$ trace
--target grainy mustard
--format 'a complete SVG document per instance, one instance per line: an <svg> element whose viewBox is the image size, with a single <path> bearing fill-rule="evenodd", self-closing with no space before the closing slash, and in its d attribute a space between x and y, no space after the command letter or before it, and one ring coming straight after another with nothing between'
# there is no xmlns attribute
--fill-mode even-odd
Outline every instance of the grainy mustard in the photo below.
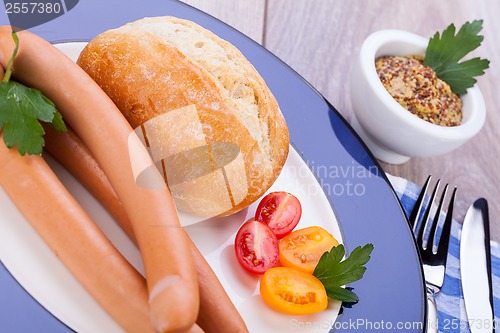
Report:
<svg viewBox="0 0 500 333"><path fill-rule="evenodd" d="M402 57L398 56L388 56L377 59L375 64L378 75L385 88L398 103L412 113L425 120L431 123L443 126L456 126L460 124L462 119L462 103L459 96L452 92L448 84L437 77L435 72L430 68L423 65L423 58L415 56Z"/></svg>

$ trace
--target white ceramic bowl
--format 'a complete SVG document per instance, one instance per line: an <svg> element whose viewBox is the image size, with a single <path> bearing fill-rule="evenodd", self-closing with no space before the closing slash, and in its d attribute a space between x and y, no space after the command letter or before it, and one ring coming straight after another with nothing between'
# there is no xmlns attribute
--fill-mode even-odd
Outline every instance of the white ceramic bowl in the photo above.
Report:
<svg viewBox="0 0 500 333"><path fill-rule="evenodd" d="M485 121L486 112L483 97L477 85L469 89L465 95L461 96L463 104L463 118L460 126L448 127L433 124L419 118L402 107L387 91L378 77L375 67L375 59L381 56L405 56L413 54L424 55L428 40L420 36L408 32L397 30L383 30L374 33L367 37L361 47L359 55L353 66L351 81L351 96L354 114L351 118L351 124L377 158L388 163L399 164L406 162L412 157L427 157L447 153L459 147L479 132Z"/></svg>

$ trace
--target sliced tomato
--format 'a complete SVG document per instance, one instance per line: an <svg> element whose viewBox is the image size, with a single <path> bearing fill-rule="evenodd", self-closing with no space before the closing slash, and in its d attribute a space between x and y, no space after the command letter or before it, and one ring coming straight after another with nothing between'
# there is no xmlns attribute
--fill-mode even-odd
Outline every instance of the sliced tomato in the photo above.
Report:
<svg viewBox="0 0 500 333"><path fill-rule="evenodd" d="M255 219L268 225L276 235L278 239L280 239L289 234L296 226L300 219L302 211L301 205L298 199L292 194L285 192L271 192L264 197L260 202L256 210Z"/></svg>
<svg viewBox="0 0 500 333"><path fill-rule="evenodd" d="M272 230L266 225L253 219L251 219L243 224L237 232L234 246L237 259L241 266L252 273L263 274L268 268L275 267L279 262L279 253L278 240Z"/></svg>
<svg viewBox="0 0 500 333"><path fill-rule="evenodd" d="M281 265L298 269L312 274L320 258L325 252L330 251L333 247L338 245L338 241L328 232L324 229L318 226L313 226L293 231L292 233L280 240L279 244L280 260Z"/></svg>
<svg viewBox="0 0 500 333"><path fill-rule="evenodd" d="M324 310L328 304L328 300L325 288L317 278L312 275L296 269L287 267L275 267L266 271L263 276L260 283L260 292L264 302L274 309L281 312L294 315L310 314Z"/></svg>

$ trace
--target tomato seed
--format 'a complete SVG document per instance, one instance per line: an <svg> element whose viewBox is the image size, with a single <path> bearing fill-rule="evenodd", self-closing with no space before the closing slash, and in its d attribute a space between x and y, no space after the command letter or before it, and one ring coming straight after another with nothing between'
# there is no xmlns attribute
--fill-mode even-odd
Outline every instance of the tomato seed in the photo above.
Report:
<svg viewBox="0 0 500 333"><path fill-rule="evenodd" d="M312 292L308 292L305 296L303 296L296 294L288 294L284 292L279 295L278 296L284 300L291 303L305 305L303 304L314 303L316 300L316 294Z"/></svg>

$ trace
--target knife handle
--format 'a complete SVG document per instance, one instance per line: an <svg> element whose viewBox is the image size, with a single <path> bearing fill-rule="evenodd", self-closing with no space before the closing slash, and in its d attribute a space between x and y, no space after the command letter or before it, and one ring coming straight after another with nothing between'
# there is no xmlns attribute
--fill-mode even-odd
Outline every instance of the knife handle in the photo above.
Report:
<svg viewBox="0 0 500 333"><path fill-rule="evenodd" d="M433 294L428 294L427 297L427 327L426 332L429 333L437 333L438 331L438 319L437 306Z"/></svg>

